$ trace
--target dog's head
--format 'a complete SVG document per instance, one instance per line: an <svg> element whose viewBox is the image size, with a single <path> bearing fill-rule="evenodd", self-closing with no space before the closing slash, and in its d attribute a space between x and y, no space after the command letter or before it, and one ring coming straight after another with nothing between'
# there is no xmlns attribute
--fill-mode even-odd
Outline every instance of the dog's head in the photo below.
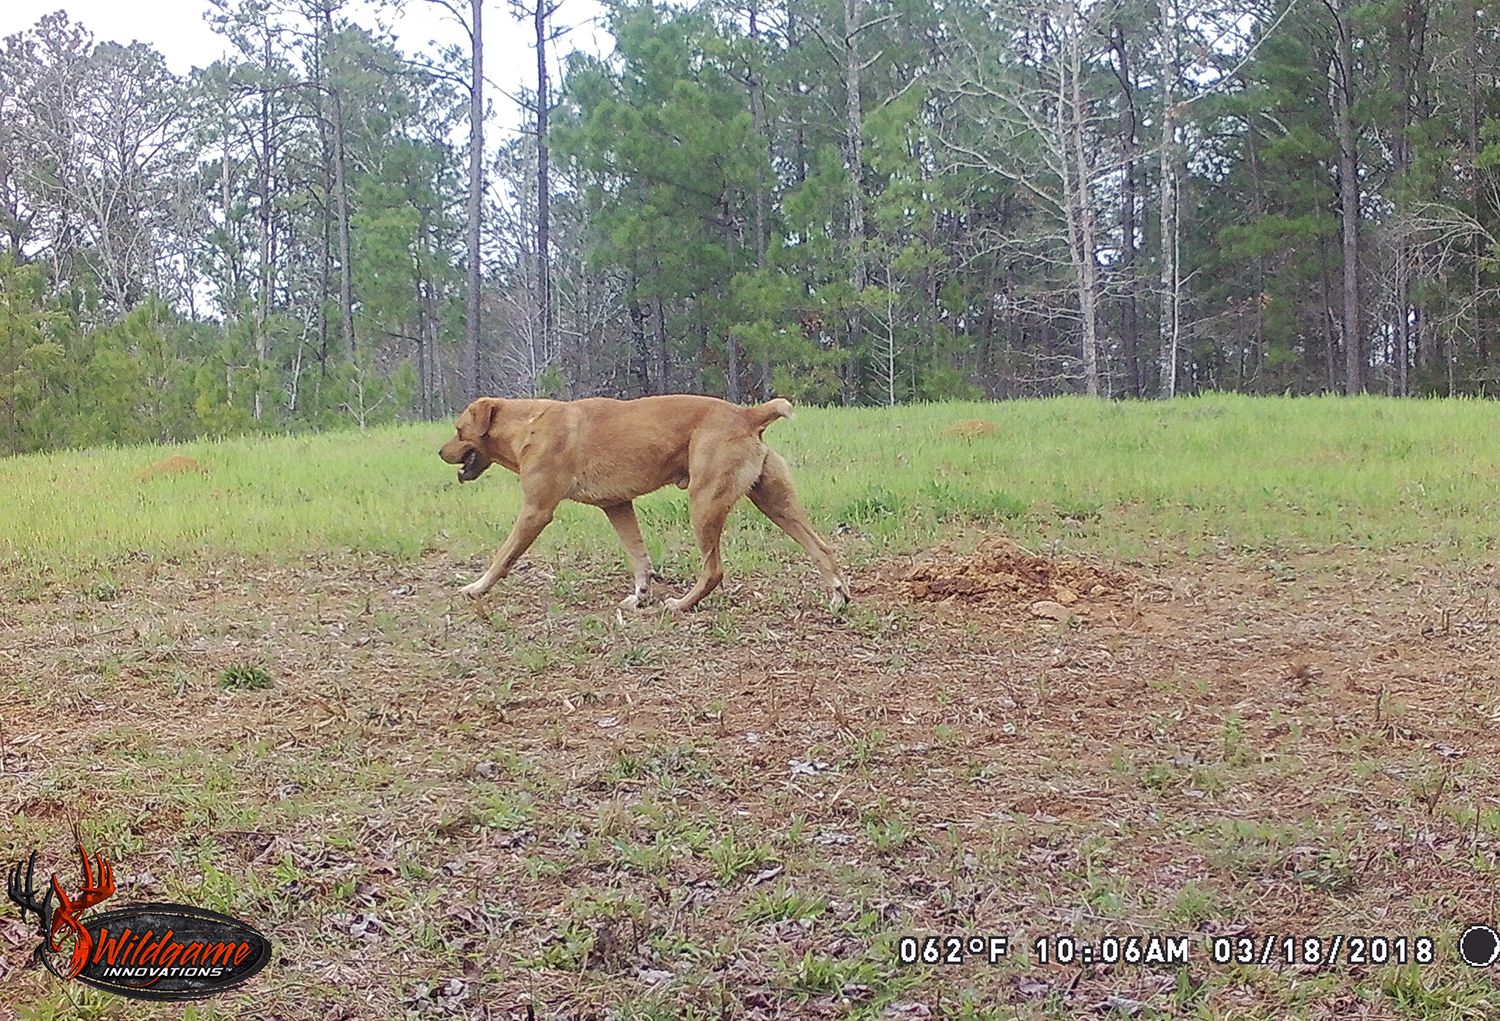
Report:
<svg viewBox="0 0 1500 1021"><path fill-rule="evenodd" d="M446 462L459 465L458 478L461 483L475 480L495 461L484 452L488 442L487 436L493 420L498 402L497 398L479 398L470 404L459 416L456 422L456 435L439 449L440 457Z"/></svg>

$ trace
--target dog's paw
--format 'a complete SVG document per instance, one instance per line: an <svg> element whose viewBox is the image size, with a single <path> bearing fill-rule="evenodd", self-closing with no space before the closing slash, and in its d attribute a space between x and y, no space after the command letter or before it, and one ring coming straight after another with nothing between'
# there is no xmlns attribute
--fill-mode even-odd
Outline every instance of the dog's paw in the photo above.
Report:
<svg viewBox="0 0 1500 1021"><path fill-rule="evenodd" d="M682 612L686 607L686 599L669 598L664 601L664 605L667 610L673 612Z"/></svg>
<svg viewBox="0 0 1500 1021"><path fill-rule="evenodd" d="M638 595L633 594L626 597L618 604L620 609L629 610L634 610L640 607L641 599Z"/></svg>
<svg viewBox="0 0 1500 1021"><path fill-rule="evenodd" d="M476 581L460 588L460 592L464 595L472 599L476 599L482 596L488 591L489 587L482 584L482 581Z"/></svg>
<svg viewBox="0 0 1500 1021"><path fill-rule="evenodd" d="M830 611L838 613L848 606L851 601L846 588L841 583L833 592L830 599Z"/></svg>

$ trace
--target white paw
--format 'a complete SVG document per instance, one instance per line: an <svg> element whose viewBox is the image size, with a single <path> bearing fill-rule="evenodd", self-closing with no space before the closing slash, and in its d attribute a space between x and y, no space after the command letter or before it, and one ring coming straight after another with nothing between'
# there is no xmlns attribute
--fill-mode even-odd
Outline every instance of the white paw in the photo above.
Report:
<svg viewBox="0 0 1500 1021"><path fill-rule="evenodd" d="M677 612L683 610L686 599L669 598L664 601L665 608L670 611Z"/></svg>
<svg viewBox="0 0 1500 1021"><path fill-rule="evenodd" d="M482 578L461 588L460 592L464 595L470 598L477 598L484 595L489 589L489 586L483 584Z"/></svg>
<svg viewBox="0 0 1500 1021"><path fill-rule="evenodd" d="M622 609L634 610L638 608L640 604L640 597L634 594L624 598L618 606Z"/></svg>

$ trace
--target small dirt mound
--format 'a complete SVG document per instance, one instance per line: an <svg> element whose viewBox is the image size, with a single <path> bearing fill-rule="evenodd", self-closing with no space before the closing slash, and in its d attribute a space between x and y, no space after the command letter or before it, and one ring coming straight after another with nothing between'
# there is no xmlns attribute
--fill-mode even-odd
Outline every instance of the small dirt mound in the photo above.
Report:
<svg viewBox="0 0 1500 1021"><path fill-rule="evenodd" d="M970 440L980 437L991 435L999 431L998 425L991 421L980 419L970 419L959 423L942 431L941 435L945 438L960 438Z"/></svg>
<svg viewBox="0 0 1500 1021"><path fill-rule="evenodd" d="M1119 571L1077 561L1055 560L1031 553L1008 540L991 540L973 553L960 556L941 546L907 572L903 587L913 601L956 602L998 608L1013 608L1038 618L1064 620L1074 616L1087 616L1090 607L1102 603L1120 603L1143 584L1143 580Z"/></svg>
<svg viewBox="0 0 1500 1021"><path fill-rule="evenodd" d="M137 472L134 476L136 480L141 481L163 476L185 474L191 472L208 475L208 468L194 458L183 455L173 455L157 462Z"/></svg>

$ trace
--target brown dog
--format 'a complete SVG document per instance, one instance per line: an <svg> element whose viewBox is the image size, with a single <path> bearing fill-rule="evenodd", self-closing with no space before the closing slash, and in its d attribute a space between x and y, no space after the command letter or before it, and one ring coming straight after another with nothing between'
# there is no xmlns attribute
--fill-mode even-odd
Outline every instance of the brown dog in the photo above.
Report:
<svg viewBox="0 0 1500 1021"><path fill-rule="evenodd" d="M849 600L830 547L808 524L785 461L765 444L761 434L772 421L792 415L790 403L781 397L749 409L707 396L667 395L624 401L597 397L571 401L481 398L468 405L456 421L456 436L439 450L443 461L460 465L459 482L473 481L494 463L519 474L523 500L515 526L484 574L461 590L473 598L484 594L507 573L553 517L556 506L565 498L602 508L619 535L634 573L635 590L620 606L633 609L647 599L651 566L631 501L671 483L688 490L690 515L703 559L700 577L685 597L665 601L670 610L688 610L718 586L723 576L719 543L729 510L743 495L808 551L820 569L835 611Z"/></svg>

